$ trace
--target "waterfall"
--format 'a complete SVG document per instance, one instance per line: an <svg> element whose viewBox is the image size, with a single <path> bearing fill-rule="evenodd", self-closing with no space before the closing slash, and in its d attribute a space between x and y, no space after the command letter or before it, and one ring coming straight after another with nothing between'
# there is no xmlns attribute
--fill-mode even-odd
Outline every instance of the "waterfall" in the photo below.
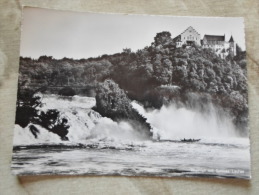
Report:
<svg viewBox="0 0 259 195"><path fill-rule="evenodd" d="M159 109L146 109L140 104L135 101L131 103L137 111L144 116L154 129L154 136L163 139L168 139L177 140L185 138L222 138L237 137L238 135L236 132L235 127L228 113L216 107L211 103L205 103L202 105L198 105L196 101L193 105L190 101L188 106L184 106L183 103L180 107L177 103L172 103L167 106L163 106Z"/></svg>

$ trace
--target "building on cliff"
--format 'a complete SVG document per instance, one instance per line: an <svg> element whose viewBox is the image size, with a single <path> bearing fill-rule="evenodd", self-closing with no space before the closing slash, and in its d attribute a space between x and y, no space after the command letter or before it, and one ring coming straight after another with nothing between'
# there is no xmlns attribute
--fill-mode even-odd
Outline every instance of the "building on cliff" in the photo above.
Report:
<svg viewBox="0 0 259 195"><path fill-rule="evenodd" d="M182 45L190 46L194 44L201 46L204 48L210 48L215 51L216 54L222 58L224 58L228 55L235 56L236 54L236 45L234 40L232 36L230 37L229 41L226 41L225 36L226 35L221 36L217 35L204 35L203 39L202 40L200 35L194 28L190 26L183 32L174 38L172 39L175 43L177 48L184 46Z"/></svg>

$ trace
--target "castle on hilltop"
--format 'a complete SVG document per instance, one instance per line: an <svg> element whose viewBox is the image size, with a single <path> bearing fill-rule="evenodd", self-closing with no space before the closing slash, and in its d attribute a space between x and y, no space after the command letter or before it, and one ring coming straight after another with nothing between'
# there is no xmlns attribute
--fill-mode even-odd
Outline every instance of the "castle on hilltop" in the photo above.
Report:
<svg viewBox="0 0 259 195"><path fill-rule="evenodd" d="M214 50L216 54L222 58L224 58L228 55L235 56L236 54L236 44L231 34L229 41L225 41L225 35L221 36L217 35L204 35L203 39L202 40L200 35L194 28L190 26L183 32L174 38L173 39L176 45L176 47L182 47L182 45L190 46L194 44L201 46L204 48L210 48Z"/></svg>

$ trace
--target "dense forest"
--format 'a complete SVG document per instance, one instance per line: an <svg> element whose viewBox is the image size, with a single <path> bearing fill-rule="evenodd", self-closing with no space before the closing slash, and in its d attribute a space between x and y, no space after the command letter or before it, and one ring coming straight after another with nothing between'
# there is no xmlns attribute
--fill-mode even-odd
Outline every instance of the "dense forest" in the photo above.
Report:
<svg viewBox="0 0 259 195"><path fill-rule="evenodd" d="M20 57L20 68L16 123L19 124L24 120L24 113L31 117L28 121L37 118L38 123L42 123L43 118L46 120L51 117L57 119L58 115L55 111L48 113L43 113L39 116L35 117L37 115L34 110L29 108L40 106L40 102L34 96L37 92L48 93L55 93L61 95L80 95L84 96L95 97L97 103L94 109L102 115L117 121L125 119L130 120L144 124L142 128L148 130L150 126L143 117L136 112L129 103L133 100L140 102L147 108L160 108L164 105L169 105L172 101L178 105L198 109L206 109L206 106L211 102L226 112L233 116L233 122L242 134L247 134L247 118L248 114L246 65L245 54L237 44L237 56L227 56L226 59L221 59L212 49L206 49L196 45L188 46L184 45L180 48L176 48L175 44L172 39L170 32L160 32L155 36L154 41L151 45L132 53L130 48L125 48L122 52L111 55L103 55L95 58L81 59L77 60L68 58L56 59L50 56L42 56L37 59L33 59L25 57ZM65 133L69 127L63 124ZM196 97L196 102L193 101L193 97ZM62 120L58 125L62 125ZM63 136L65 140L65 134Z"/></svg>

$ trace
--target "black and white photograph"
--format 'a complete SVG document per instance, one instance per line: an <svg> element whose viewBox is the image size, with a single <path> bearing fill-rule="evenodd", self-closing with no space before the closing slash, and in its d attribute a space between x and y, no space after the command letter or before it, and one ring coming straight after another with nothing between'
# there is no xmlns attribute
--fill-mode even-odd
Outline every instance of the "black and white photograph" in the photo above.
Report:
<svg viewBox="0 0 259 195"><path fill-rule="evenodd" d="M20 60L13 145L12 172L16 175L107 175L165 177L205 177L251 179L248 109L248 94L244 19L240 17L163 16L62 11L38 8L24 7L21 28Z"/></svg>

